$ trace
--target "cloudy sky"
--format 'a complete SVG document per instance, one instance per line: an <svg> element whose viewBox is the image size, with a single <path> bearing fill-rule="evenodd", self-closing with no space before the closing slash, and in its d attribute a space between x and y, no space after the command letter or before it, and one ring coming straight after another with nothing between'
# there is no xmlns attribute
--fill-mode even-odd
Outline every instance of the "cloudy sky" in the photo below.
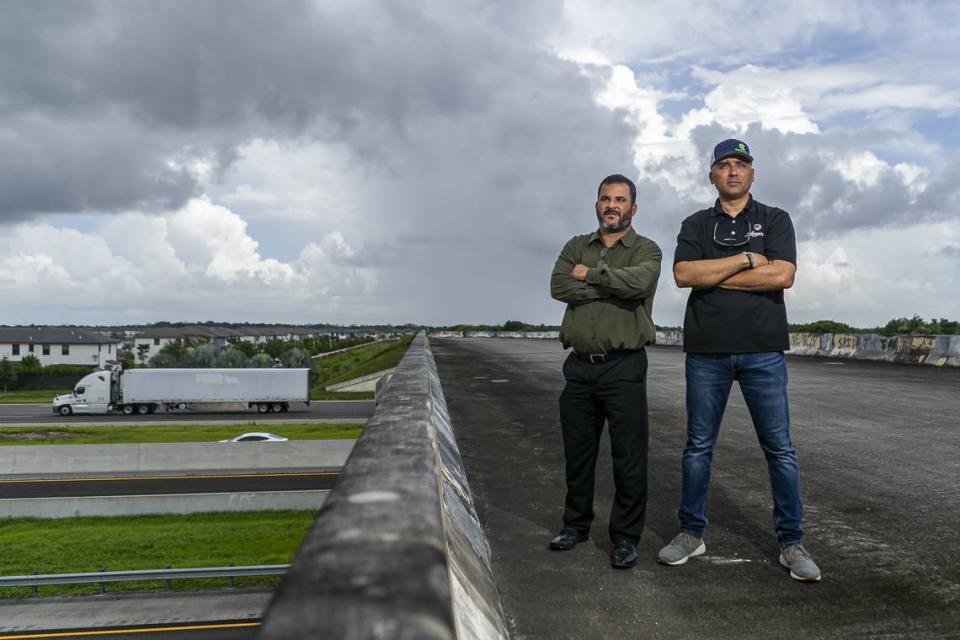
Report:
<svg viewBox="0 0 960 640"><path fill-rule="evenodd" d="M681 219L714 200L706 178L709 150L722 137L742 137L756 156L755 197L790 211L800 239L798 277L788 299L791 322L833 319L868 327L901 316L960 318L960 10L955 2L643 2L611 0L460 0L82 1L6 0L0 11L0 323L129 323L165 320L443 324L559 321L563 306L548 297L548 274L565 239L595 227L593 204L599 179L616 171L636 178L639 190L636 229L661 244L667 265L654 308L658 325L680 325L686 294L673 285L669 267Z"/></svg>

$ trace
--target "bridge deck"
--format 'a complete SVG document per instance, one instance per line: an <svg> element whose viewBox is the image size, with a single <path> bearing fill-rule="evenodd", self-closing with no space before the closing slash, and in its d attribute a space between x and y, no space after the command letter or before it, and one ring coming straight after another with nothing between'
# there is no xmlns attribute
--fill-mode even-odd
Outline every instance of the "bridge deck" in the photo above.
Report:
<svg viewBox="0 0 960 640"><path fill-rule="evenodd" d="M651 411L650 500L638 567L622 573L609 569L606 525L613 488L607 438L597 469L597 519L590 541L567 553L549 552L544 545L560 524L564 487L556 400L562 385L560 369L564 353L555 340L431 339L431 343L478 511L493 550L494 569L514 639L643 637L656 638L876 637L905 638L959 637L960 631L960 442L960 371L796 357L789 360L793 436L800 458L806 516L807 545L823 569L823 582L805 585L789 579L777 563L777 550L769 515L770 499L765 465L739 392L734 387L715 458L706 555L674 569L657 565L656 551L677 532L675 513L680 485L680 456L684 444L683 357L678 348L655 347L650 350L649 390Z"/></svg>

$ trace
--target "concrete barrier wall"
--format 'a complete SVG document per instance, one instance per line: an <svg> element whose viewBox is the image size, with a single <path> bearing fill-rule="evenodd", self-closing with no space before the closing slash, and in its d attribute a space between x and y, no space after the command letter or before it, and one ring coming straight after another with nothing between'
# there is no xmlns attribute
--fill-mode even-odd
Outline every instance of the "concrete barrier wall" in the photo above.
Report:
<svg viewBox="0 0 960 640"><path fill-rule="evenodd" d="M790 353L800 355L808 355L843 358L953 367L960 366L960 336L933 336L911 335L883 336L872 334L814 334L790 333Z"/></svg>
<svg viewBox="0 0 960 640"><path fill-rule="evenodd" d="M270 639L334 638L352 640L375 638L472 639L509 637L490 563L490 550L476 515L427 338L421 332L412 343L391 380L325 504L268 609L258 638Z"/></svg>
<svg viewBox="0 0 960 640"><path fill-rule="evenodd" d="M960 365L960 336L939 336L901 335L888 337L871 334L822 334L790 333L790 354L797 355L807 355L955 367ZM512 332L491 331L487 332L437 332L437 337L458 337L535 338L558 339L558 332ZM657 330L656 345L682 346L684 333L680 330Z"/></svg>
<svg viewBox="0 0 960 640"><path fill-rule="evenodd" d="M0 475L60 473L127 472L199 470L264 469L305 467L318 468L343 466L354 445L354 440L319 440L313 441L226 443L178 443L99 445L33 445L0 447Z"/></svg>
<svg viewBox="0 0 960 640"><path fill-rule="evenodd" d="M125 516L157 514L184 514L214 512L300 510L318 510L322 505L329 491L323 490L305 490L256 493L224 493L67 497L0 499L0 518L22 518L26 517L56 519L76 517Z"/></svg>

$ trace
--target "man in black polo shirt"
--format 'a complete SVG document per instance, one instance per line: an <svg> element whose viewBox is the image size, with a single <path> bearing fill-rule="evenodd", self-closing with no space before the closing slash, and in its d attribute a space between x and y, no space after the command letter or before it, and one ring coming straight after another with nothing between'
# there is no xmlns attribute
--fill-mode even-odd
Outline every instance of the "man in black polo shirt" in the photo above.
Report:
<svg viewBox="0 0 960 640"><path fill-rule="evenodd" d="M547 545L553 551L567 551L586 539L593 519L594 470L605 420L609 426L614 471L615 491L608 531L614 545L611 555L611 566L621 569L632 567L637 561L636 547L644 525L646 502L648 419L645 384L647 363L644 347L656 340L651 311L661 265L661 251L653 241L636 233L630 224L637 209L635 184L623 175L614 174L601 181L595 206L599 230L574 237L565 244L551 274L551 295L566 304L560 335L564 347L574 348L562 367L566 383L559 400L567 490L562 530Z"/></svg>
<svg viewBox="0 0 960 640"><path fill-rule="evenodd" d="M792 286L796 269L796 245L793 225L787 212L755 201L749 192L754 178L753 158L746 143L731 138L715 146L709 177L719 196L714 206L694 213L681 224L674 261L674 277L679 288L691 287L685 315L687 442L683 455L682 499L678 514L681 533L659 553L658 561L667 565L679 565L706 551L703 539L707 521L706 506L714 448L733 381L738 381L767 463L773 498L773 521L780 546L779 561L797 581L820 581L820 571L803 545L802 508L798 463L790 436L786 366L783 351L790 349L783 290Z"/></svg>

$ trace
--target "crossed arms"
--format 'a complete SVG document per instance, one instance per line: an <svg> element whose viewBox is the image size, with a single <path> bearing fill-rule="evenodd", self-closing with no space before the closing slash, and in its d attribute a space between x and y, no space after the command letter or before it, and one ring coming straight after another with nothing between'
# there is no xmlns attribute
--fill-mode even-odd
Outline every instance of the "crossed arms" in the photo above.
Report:
<svg viewBox="0 0 960 640"><path fill-rule="evenodd" d="M775 259L771 261L761 254L752 253L753 263L752 269L746 255L740 254L724 258L681 261L674 264L674 275L677 286L681 288L690 287L696 289L703 289L715 287L732 290L752 292L761 292L781 290L792 287L797 266L788 261Z"/></svg>
<svg viewBox="0 0 960 640"><path fill-rule="evenodd" d="M639 300L651 297L655 291L660 272L661 251L653 244L636 256L633 264L623 267L611 267L607 265L590 267L579 263L574 254L573 239L563 248L551 275L551 294L553 298L566 303L575 305L602 299L613 297L623 300Z"/></svg>

